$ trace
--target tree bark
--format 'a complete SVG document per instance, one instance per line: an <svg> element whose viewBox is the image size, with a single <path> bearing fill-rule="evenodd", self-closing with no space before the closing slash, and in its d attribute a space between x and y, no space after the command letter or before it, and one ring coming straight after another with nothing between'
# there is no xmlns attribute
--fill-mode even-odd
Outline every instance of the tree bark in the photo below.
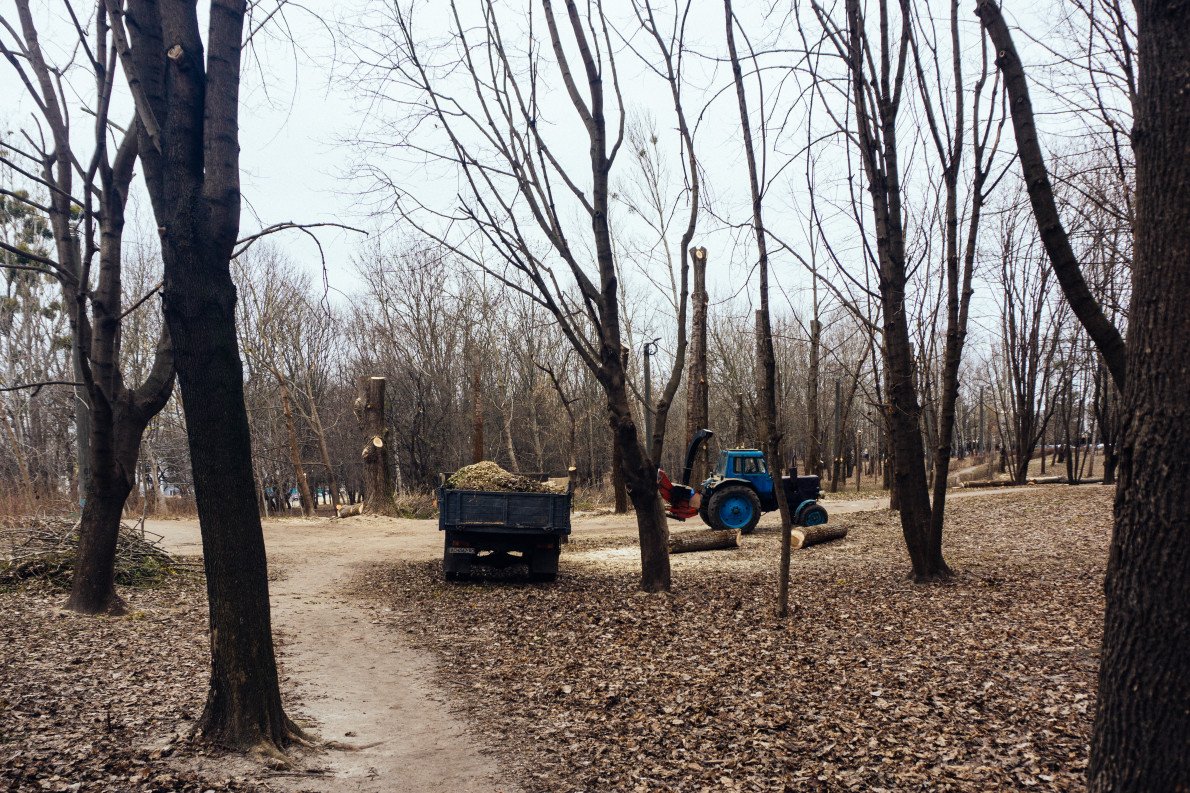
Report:
<svg viewBox="0 0 1190 793"><path fill-rule="evenodd" d="M671 554L700 551L738 548L740 540L740 531L702 530L686 530L678 532L671 533L669 540L669 550Z"/></svg>
<svg viewBox="0 0 1190 793"><path fill-rule="evenodd" d="M286 382L279 372L274 371L278 382L290 458L294 470L299 492L300 507L304 516L309 518L314 512L315 506L302 458L292 406L290 391Z"/></svg>
<svg viewBox="0 0 1190 793"><path fill-rule="evenodd" d="M392 487L387 441L388 432L385 422L385 394L386 378L363 376L358 379L358 388L355 409L364 437L362 456L364 465L365 507L367 511L382 514L391 514L393 510Z"/></svg>
<svg viewBox="0 0 1190 793"><path fill-rule="evenodd" d="M200 34L197 6L129 0L125 12L129 42L117 47L136 105L138 134L146 184L161 237L164 266L163 313L172 340L185 417L203 546L211 629L211 678L207 701L197 726L204 737L217 744L238 749L284 747L302 735L282 709L271 628L267 562L255 495L250 430L244 402L243 373L235 325L236 290L230 275L230 261L239 232L240 209L238 119L239 77L246 5L242 0L213 0L206 37ZM118 30L123 27L117 2L106 3Z"/></svg>
<svg viewBox="0 0 1190 793"><path fill-rule="evenodd" d="M692 324L687 373L687 424L686 443L688 447L698 429L707 428L709 421L709 400L707 364L707 317L709 297L706 288L706 248L693 248L688 252L693 262ZM691 479L695 483L703 481L709 475L709 447L704 443L695 458Z"/></svg>
<svg viewBox="0 0 1190 793"><path fill-rule="evenodd" d="M1115 519L1105 586L1106 610L1096 713L1088 775L1091 792L1184 790L1190 777L1190 609L1190 507L1185 496L1190 488L1190 401L1190 314L1184 309L1190 298L1190 97L1186 84L1190 71L1190 5L1148 0L1136 2L1139 79L1133 142L1136 158L1136 210L1132 292Z"/></svg>

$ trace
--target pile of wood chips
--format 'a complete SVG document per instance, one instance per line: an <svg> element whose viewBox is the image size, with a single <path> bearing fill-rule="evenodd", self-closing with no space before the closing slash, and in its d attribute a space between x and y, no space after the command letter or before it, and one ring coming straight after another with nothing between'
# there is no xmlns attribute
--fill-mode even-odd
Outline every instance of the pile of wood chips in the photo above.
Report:
<svg viewBox="0 0 1190 793"><path fill-rule="evenodd" d="M507 471L494 461L480 461L482 462L460 468L448 478L446 483L449 488L456 489L495 492L560 492L555 484L542 482Z"/></svg>

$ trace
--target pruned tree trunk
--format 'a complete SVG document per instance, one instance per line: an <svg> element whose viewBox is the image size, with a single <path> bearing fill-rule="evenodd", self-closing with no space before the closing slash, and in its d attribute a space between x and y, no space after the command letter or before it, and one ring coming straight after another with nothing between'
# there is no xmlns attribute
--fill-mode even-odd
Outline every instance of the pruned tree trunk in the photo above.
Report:
<svg viewBox="0 0 1190 793"><path fill-rule="evenodd" d="M707 428L709 421L709 398L707 364L707 317L709 297L706 288L706 248L691 248L689 254L693 262L692 321L687 377L687 426L686 441L687 447L698 430ZM705 443L696 456L690 482L702 482L709 475L709 447Z"/></svg>
<svg viewBox="0 0 1190 793"><path fill-rule="evenodd" d="M394 506L392 496L393 492L387 443L388 431L385 422L385 394L386 378L363 376L358 379L358 386L355 410L364 438L362 455L364 468L365 507L370 513L391 514Z"/></svg>
<svg viewBox="0 0 1190 793"><path fill-rule="evenodd" d="M818 318L817 281L817 270L813 274L813 305L814 317L810 323L810 339L807 408L809 426L808 433L808 473L822 477L823 473L821 434L819 411L819 380L821 333L821 324Z"/></svg>
<svg viewBox="0 0 1190 793"><path fill-rule="evenodd" d="M471 455L473 464L484 460L484 409L482 391L482 372L477 355L471 365L472 369L471 393L472 401L472 420Z"/></svg>

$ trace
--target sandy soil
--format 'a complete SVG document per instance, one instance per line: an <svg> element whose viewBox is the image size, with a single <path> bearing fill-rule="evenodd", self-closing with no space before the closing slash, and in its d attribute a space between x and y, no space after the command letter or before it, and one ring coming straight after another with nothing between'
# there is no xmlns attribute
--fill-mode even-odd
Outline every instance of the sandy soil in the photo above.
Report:
<svg viewBox="0 0 1190 793"><path fill-rule="evenodd" d="M364 516L343 521L324 519L265 522L265 533L273 580L270 585L274 626L283 670L292 690L287 703L290 713L324 739L360 747L357 751L333 750L301 761L301 768L325 770L326 774L297 773L292 777L270 777L270 785L298 791L440 791L450 793L517 790L515 786L502 781L494 760L482 753L461 719L452 714L430 656L407 645L398 635L374 625L372 616L339 591L359 565L390 559L431 559L440 554L440 538L434 521L396 520ZM148 521L146 528L163 536L166 547L176 554L201 555L201 544L197 520Z"/></svg>
<svg viewBox="0 0 1190 793"><path fill-rule="evenodd" d="M301 723L310 725L323 739L362 747L353 751L333 750L307 759L291 778L270 777L270 784L295 791L420 791L450 793L518 790L468 731L439 682L445 673L428 653L415 648L342 591L345 585L365 566L380 562L431 560L441 556L441 540L436 521L393 519L367 515L343 520L320 518L265 521L265 536L271 571L272 612L283 672L288 681L288 708ZM571 551L569 561L639 565L635 522L631 516L575 512L573 539L620 547ZM149 520L145 528L163 536L166 548L175 554L202 555L197 520ZM885 509L885 497L827 502L831 515ZM949 498L998 497L1005 490L954 491ZM776 513L762 518L761 527L780 525Z"/></svg>

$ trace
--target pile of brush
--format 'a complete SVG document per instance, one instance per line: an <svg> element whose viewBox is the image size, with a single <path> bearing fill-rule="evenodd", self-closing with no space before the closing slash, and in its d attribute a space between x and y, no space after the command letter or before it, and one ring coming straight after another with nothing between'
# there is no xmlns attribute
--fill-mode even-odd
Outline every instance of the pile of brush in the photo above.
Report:
<svg viewBox="0 0 1190 793"><path fill-rule="evenodd" d="M45 579L68 586L72 574L78 549L78 522L63 518L36 517L14 520L0 528L0 585L11 585L27 579ZM143 524L133 527L121 523L118 535L115 568L116 583L125 586L140 587L154 585L169 576L200 570L201 562L180 560L166 552L161 546L162 536L144 530Z"/></svg>

